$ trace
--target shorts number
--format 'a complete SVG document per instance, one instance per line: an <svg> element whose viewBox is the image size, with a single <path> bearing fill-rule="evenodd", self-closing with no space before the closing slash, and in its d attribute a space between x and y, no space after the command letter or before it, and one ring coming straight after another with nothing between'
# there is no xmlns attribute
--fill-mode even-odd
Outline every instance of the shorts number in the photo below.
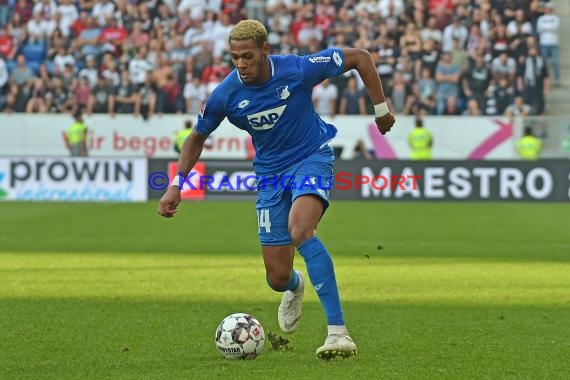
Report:
<svg viewBox="0 0 570 380"><path fill-rule="evenodd" d="M270 220L269 209L260 209L262 210L257 210L258 218L258 229L265 228L265 232L267 233L271 232L271 224Z"/></svg>

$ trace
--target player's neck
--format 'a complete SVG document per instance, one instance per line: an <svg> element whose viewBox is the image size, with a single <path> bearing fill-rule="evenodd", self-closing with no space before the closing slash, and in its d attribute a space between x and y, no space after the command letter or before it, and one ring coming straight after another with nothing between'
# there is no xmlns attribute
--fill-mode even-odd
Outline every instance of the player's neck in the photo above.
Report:
<svg viewBox="0 0 570 380"><path fill-rule="evenodd" d="M257 86L263 85L264 84L271 79L271 71L272 73L269 57L266 56L261 66L261 73L259 79L254 83L252 83L252 85Z"/></svg>

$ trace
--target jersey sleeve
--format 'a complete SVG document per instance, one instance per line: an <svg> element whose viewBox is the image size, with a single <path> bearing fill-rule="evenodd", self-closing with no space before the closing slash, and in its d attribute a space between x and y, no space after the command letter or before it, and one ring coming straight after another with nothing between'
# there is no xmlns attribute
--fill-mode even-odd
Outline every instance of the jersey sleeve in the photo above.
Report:
<svg viewBox="0 0 570 380"><path fill-rule="evenodd" d="M305 80L313 85L319 83L325 79L338 76L344 73L345 69L345 56L341 49L337 48L330 48L313 54L300 57L300 63L303 74Z"/></svg>
<svg viewBox="0 0 570 380"><path fill-rule="evenodd" d="M221 95L221 91L217 91L220 87L219 85L207 99L199 113L195 128L197 132L207 137L219 126L226 116L225 100Z"/></svg>

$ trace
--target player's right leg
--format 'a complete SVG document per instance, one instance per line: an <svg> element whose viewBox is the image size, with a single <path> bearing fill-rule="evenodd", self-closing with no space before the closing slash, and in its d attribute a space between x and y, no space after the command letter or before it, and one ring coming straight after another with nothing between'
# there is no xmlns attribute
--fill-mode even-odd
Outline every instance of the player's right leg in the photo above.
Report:
<svg viewBox="0 0 570 380"><path fill-rule="evenodd" d="M278 309L278 319L279 325L283 332L289 333L294 331L298 327L301 315L301 310L304 291L304 280L302 274L293 268L294 249L288 230L288 217L291 204L290 193L284 192L282 188L277 187L273 189L269 188L259 189L256 207L258 218L258 232L261 245L266 272L267 283L273 290L283 293L281 302Z"/></svg>
<svg viewBox="0 0 570 380"><path fill-rule="evenodd" d="M302 310L302 304L304 293L304 279L301 272L294 270L293 266L294 248L292 245L282 246L273 246L263 245L262 249L268 284L274 291L283 292L282 299L278 309L278 320L281 330L286 333L290 333L296 330L299 324Z"/></svg>

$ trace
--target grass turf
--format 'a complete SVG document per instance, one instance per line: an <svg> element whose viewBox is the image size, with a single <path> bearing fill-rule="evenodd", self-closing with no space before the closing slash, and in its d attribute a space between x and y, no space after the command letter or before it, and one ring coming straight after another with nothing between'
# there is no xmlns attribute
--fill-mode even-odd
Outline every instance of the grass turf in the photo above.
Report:
<svg viewBox="0 0 570 380"><path fill-rule="evenodd" d="M319 379L374 378L486 378L539 379L566 378L570 370L570 237L568 233L569 204L335 202L324 218L318 233L333 255L347 322L360 351L355 358L321 363L313 352L324 340L325 319L313 290L307 289L301 326L293 335L280 334L275 316L280 296L267 288L257 240L255 212L251 203L185 203L175 218L168 220L156 215L156 204L84 204L0 203L0 379L86 378L108 379L313 378ZM291 351L273 351L267 341L264 353L254 361L227 361L218 355L212 339L219 320L234 312L249 312L259 319L265 329L289 339ZM296 267L305 270L302 260L296 255Z"/></svg>

